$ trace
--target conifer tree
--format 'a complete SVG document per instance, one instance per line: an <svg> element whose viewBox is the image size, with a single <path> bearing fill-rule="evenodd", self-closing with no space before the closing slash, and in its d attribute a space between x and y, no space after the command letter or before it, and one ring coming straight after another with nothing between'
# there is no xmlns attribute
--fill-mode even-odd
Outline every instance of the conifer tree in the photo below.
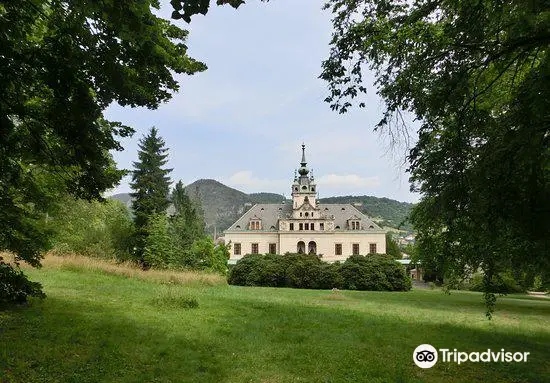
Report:
<svg viewBox="0 0 550 383"><path fill-rule="evenodd" d="M158 134L158 130L153 126L149 133L139 142L138 162L134 162L134 168L131 186L134 191L131 195L133 199L132 205L135 216L135 222L137 235L136 242L136 246L137 256L142 260L143 250L149 222L152 216L156 214L164 214L169 205L169 193L171 181L169 175L172 169L162 168L166 165L168 155L164 140Z"/></svg>
<svg viewBox="0 0 550 383"><path fill-rule="evenodd" d="M179 181L176 185L172 192L172 202L174 206L175 212L171 219L171 226L176 244L176 248L182 253L186 253L194 242L204 236L204 220L200 206L189 198L181 181Z"/></svg>

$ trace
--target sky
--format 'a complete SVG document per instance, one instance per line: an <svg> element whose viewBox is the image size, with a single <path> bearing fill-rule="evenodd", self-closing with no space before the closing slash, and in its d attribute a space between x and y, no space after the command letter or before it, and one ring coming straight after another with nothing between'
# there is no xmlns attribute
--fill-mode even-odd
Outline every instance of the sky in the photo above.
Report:
<svg viewBox="0 0 550 383"><path fill-rule="evenodd" d="M181 20L176 21L177 25L190 31L187 43L190 56L205 63L209 69L192 76L177 76L181 90L156 110L141 108L123 108L115 104L110 106L105 114L109 120L120 121L137 130L133 137L121 141L125 151L112 153L120 168L132 169L132 163L137 160L138 141L155 125L168 146L172 181L189 184L198 179L214 179L244 192L272 192L289 196L295 169L299 167L302 143L306 144L306 158L316 180L320 197L347 195L370 195L410 202L418 202L419 196L409 191L404 148L392 149L387 136L372 130L382 115L383 105L372 84L372 76L366 76L367 108L350 110L346 115L334 112L324 100L329 94L327 84L318 78L322 61L328 57L331 32L331 13L322 9L323 1L307 0L275 0L268 2L250 1L236 10L228 6L212 6L208 14L194 16L189 25ZM129 178L125 178L110 194L130 191ZM164 1L160 13L168 18L171 12L169 1Z"/></svg>

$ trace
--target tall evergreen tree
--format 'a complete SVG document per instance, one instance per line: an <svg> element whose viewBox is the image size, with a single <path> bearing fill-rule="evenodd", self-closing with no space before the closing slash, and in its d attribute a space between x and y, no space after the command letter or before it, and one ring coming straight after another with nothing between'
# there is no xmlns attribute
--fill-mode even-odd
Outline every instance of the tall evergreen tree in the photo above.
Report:
<svg viewBox="0 0 550 383"><path fill-rule="evenodd" d="M138 162L134 162L134 168L131 186L134 191L131 195L133 199L132 205L135 216L135 222L137 234L136 246L137 248L137 255L141 260L143 251L145 239L147 235L147 228L150 218L156 214L164 214L169 205L169 193L171 181L169 175L172 169L162 168L166 165L168 155L164 140L158 134L158 130L153 126L150 131L139 143Z"/></svg>
<svg viewBox="0 0 550 383"><path fill-rule="evenodd" d="M172 202L174 206L175 212L170 221L176 247L180 253L184 253L188 252L194 242L205 236L204 227L204 221L201 208L197 204L189 198L181 181L179 181L176 185L172 192Z"/></svg>

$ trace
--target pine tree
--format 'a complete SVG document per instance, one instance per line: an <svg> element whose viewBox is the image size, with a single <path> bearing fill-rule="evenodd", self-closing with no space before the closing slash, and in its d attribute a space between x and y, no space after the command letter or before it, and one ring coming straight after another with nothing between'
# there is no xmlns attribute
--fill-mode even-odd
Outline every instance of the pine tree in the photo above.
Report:
<svg viewBox="0 0 550 383"><path fill-rule="evenodd" d="M152 127L149 133L139 142L138 162L134 162L134 168L131 186L134 191L131 195L133 199L132 205L135 216L136 234L136 250L138 258L143 260L143 251L149 222L152 216L156 214L164 214L169 205L169 193L171 181L169 175L172 169L162 168L166 165L168 155L164 140L159 136L156 128Z"/></svg>
<svg viewBox="0 0 550 383"><path fill-rule="evenodd" d="M170 221L176 250L183 255L188 253L193 243L204 236L204 221L202 216L202 212L199 206L189 198L181 181L179 181L173 190L172 195L172 202L174 206L175 212Z"/></svg>

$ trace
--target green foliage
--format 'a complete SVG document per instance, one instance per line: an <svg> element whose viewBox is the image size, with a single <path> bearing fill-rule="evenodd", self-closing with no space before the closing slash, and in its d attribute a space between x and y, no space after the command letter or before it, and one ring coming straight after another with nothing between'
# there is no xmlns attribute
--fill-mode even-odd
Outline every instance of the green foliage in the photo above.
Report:
<svg viewBox="0 0 550 383"><path fill-rule="evenodd" d="M361 94L366 92L361 74L366 67L375 72L375 82L387 108L377 128L385 129L394 137L407 133L402 111L412 112L421 123L418 140L409 155L412 189L422 194L422 201L415 206L411 219L418 233L419 255L438 277L458 278L469 270L482 268L489 288L493 277L510 268L532 276L538 272L550 275L550 222L547 218L550 207L550 159L548 122L550 118L550 15L546 0L531 1L527 7L522 0L498 2L492 0L443 2L435 1L357 1L329 0L326 7L334 13L334 31L329 58L323 64L322 78L328 81L331 94L327 99L334 110L344 113L356 102L362 107L366 106ZM494 301L487 290L490 311Z"/></svg>
<svg viewBox="0 0 550 383"><path fill-rule="evenodd" d="M172 169L162 168L166 164L168 155L164 140L159 136L156 128L152 127L147 135L140 140L138 154L139 161L134 163L134 170L132 174L132 181L130 185L134 191L131 195L133 197L132 206L136 228L136 254L139 259L143 261L143 254L147 241L147 228L152 217L159 214L165 214L170 203L169 196L170 179L169 174Z"/></svg>
<svg viewBox="0 0 550 383"><path fill-rule="evenodd" d="M117 138L132 135L132 128L103 119L103 109L115 102L125 106L144 106L153 109L171 98L171 93L178 90L175 73L193 74L207 67L189 57L184 43L188 32L155 15L159 5L157 0L133 1L104 0L100 2L31 0L2 2L0 6L0 135L0 249L13 251L18 258L38 267L42 251L50 246L49 233L45 228L47 214L57 198L67 192L78 198L101 199L101 193L117 184L125 172L117 169L109 151L122 149Z"/></svg>
<svg viewBox="0 0 550 383"><path fill-rule="evenodd" d="M342 264L338 263L329 264L322 261L315 255L291 254L280 255L266 254L258 254L254 255L247 255L238 261L236 265L231 269L227 282L231 285L285 287L315 289L323 289L340 288L352 290L374 290L403 291L410 290L411 283L402 266L388 256L375 254L366 256L353 256L349 258Z"/></svg>
<svg viewBox="0 0 550 383"><path fill-rule="evenodd" d="M223 275L227 274L227 261L230 255L228 245L215 245L213 241L210 237L206 236L194 242L189 252L189 254L186 260L186 265L191 268L209 271L219 273Z"/></svg>
<svg viewBox="0 0 550 383"><path fill-rule="evenodd" d="M132 239L134 232L134 226L127 207L117 200L107 200L103 202L75 199L66 195L59 203L55 211L48 218L48 226L53 233L52 240L53 250L57 253L76 253L94 257L124 261L131 258Z"/></svg>
<svg viewBox="0 0 550 383"><path fill-rule="evenodd" d="M510 271L499 273L492 278L489 290L490 293L503 294L518 293L525 292L525 288L521 286L523 281L519 281ZM482 273L474 273L469 284L469 289L472 291L479 291L483 292L486 290L484 276Z"/></svg>
<svg viewBox="0 0 550 383"><path fill-rule="evenodd" d="M356 255L350 256L341 266L341 273L344 282L342 288L346 289L355 290L390 291L406 291L411 289L412 283L410 279L406 274L403 266L393 260L390 256L383 254L371 254L366 256Z"/></svg>
<svg viewBox="0 0 550 383"><path fill-rule="evenodd" d="M0 304L18 304L25 303L29 297L34 297L42 299L46 297L42 290L42 285L37 282L33 282L28 279L19 268L18 265L12 265L4 262L1 256L0 258Z"/></svg>
<svg viewBox="0 0 550 383"><path fill-rule="evenodd" d="M199 212L201 208L188 197L180 180L172 192L172 202L174 206L174 214L169 217L164 213L157 213L152 216L146 229L144 253L144 260L147 265L157 268L205 270L225 275L227 271L227 261L229 257L229 248L225 245L215 245L210 237L205 236L204 229L204 222Z"/></svg>
<svg viewBox="0 0 550 383"><path fill-rule="evenodd" d="M253 286L282 287L286 285L285 276L285 265L282 261L281 256L270 254L261 255L260 253L253 255L247 255L240 260L232 267L228 276L228 283L232 285Z"/></svg>
<svg viewBox="0 0 550 383"><path fill-rule="evenodd" d="M156 268L177 268L181 266L181 256L179 257L174 246L174 242L170 232L169 223L166 214L162 213L158 213L150 217L148 225L146 228L145 244L143 252L143 261L149 266Z"/></svg>
<svg viewBox="0 0 550 383"><path fill-rule="evenodd" d="M124 173L116 169L110 154L110 150L123 150L116 139L132 134L132 129L117 122L106 121L102 116L103 109L115 101L121 105L155 107L169 99L178 86L174 73L192 73L204 70L205 66L189 57L184 43L187 33L152 13L159 4L153 0L124 2L108 0L91 4L87 2L34 0L19 2L3 2L0 12L0 87L2 91L0 102L0 124L1 128L0 151L0 248L14 251L20 258L37 265L40 252L48 247L47 233L41 229L40 220L55 197L47 183L55 184L55 188L86 199L100 199L103 191L114 186Z"/></svg>
<svg viewBox="0 0 550 383"><path fill-rule="evenodd" d="M396 241L395 241L390 233L386 233L386 254L390 255L393 259L402 259L402 253L400 248Z"/></svg>
<svg viewBox="0 0 550 383"><path fill-rule="evenodd" d="M188 251L195 240L201 238L205 235L204 228L204 222L200 205L200 202L191 200L186 192L182 182L180 180L176 185L172 192L172 201L175 212L170 218L171 229L176 245L180 251Z"/></svg>

